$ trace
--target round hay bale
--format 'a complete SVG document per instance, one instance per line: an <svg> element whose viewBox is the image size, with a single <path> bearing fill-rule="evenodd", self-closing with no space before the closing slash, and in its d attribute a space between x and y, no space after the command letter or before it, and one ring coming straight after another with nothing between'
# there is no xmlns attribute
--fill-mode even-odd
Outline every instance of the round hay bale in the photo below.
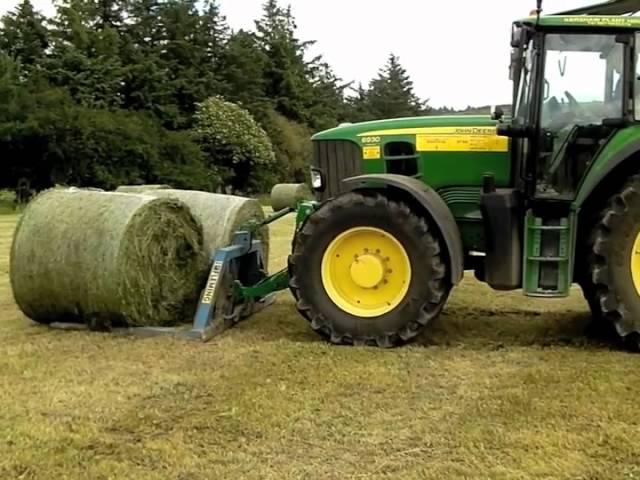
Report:
<svg viewBox="0 0 640 480"><path fill-rule="evenodd" d="M274 211L278 211L288 207L294 208L299 202L307 200L313 200L314 197L310 189L306 184L302 183L303 184L278 184L274 186L271 192L271 203Z"/></svg>
<svg viewBox="0 0 640 480"><path fill-rule="evenodd" d="M72 187L64 186L54 186L53 188L60 190L74 191L78 191L82 190L87 191L104 192L105 190L100 188L94 187L80 187L70 186Z"/></svg>
<svg viewBox="0 0 640 480"><path fill-rule="evenodd" d="M77 189L52 189L39 194L26 208L17 225L10 252L10 280L16 303L25 315L42 324L56 321L135 326L173 326L191 320L203 284L206 278L208 262L203 247L202 227L184 204L174 199L108 192L96 192Z"/></svg>
<svg viewBox="0 0 640 480"><path fill-rule="evenodd" d="M168 185L159 184L157 185L152 184L150 185L122 185L118 187L115 191L119 193L142 193L146 191L157 190L171 189L172 187Z"/></svg>
<svg viewBox="0 0 640 480"><path fill-rule="evenodd" d="M250 220L263 221L266 217L263 208L257 200L244 197L189 190L151 190L143 193L151 196L176 198L188 206L193 214L203 226L204 236L204 247L209 255L219 248L228 246L233 238L233 233L239 229ZM268 266L270 236L269 229L266 225L260 231L257 237L262 240L264 247L264 261Z"/></svg>

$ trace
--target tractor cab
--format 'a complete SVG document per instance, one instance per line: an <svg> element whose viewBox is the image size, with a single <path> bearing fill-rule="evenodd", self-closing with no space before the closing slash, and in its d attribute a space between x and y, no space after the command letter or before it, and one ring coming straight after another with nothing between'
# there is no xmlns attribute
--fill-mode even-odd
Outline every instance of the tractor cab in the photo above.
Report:
<svg viewBox="0 0 640 480"><path fill-rule="evenodd" d="M514 84L512 117L510 122L498 124L498 134L512 138L512 164L522 188L532 200L570 202L574 200L579 187L599 150L620 129L636 120L635 93L637 89L636 54L640 17L555 15L539 18L533 17L513 24L510 76Z"/></svg>
<svg viewBox="0 0 640 480"><path fill-rule="evenodd" d="M602 151L624 132L630 132L636 118L635 94L640 92L636 72L640 18L631 16L598 15L598 8L614 5L628 13L640 9L637 1L621 6L619 2L608 2L587 11L575 11L541 17L537 15L515 22L512 27L510 72L514 87L511 118L508 122L498 118L497 134L510 138L511 167L513 174L513 190L497 193L485 188L483 203L488 237L494 237L493 247L488 250L485 264L488 283L498 287L521 287L530 296L567 296L579 265L575 264L582 202L579 197L589 190L585 185L593 171L615 163L602 163ZM512 241L514 235L498 235L505 222L514 224L524 234L521 243ZM509 248L509 261L504 262L504 250ZM519 208L509 208L515 202Z"/></svg>

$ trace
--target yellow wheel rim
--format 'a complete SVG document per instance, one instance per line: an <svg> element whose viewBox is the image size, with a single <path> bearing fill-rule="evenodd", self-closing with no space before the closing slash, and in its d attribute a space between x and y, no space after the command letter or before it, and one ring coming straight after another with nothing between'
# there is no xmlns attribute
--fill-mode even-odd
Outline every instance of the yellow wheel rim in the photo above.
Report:
<svg viewBox="0 0 640 480"><path fill-rule="evenodd" d="M638 295L640 295L640 232L639 232L634 243L632 252L631 253L631 268L632 278Z"/></svg>
<svg viewBox="0 0 640 480"><path fill-rule="evenodd" d="M323 256L321 269L323 285L330 298L340 309L355 316L370 318L384 315L397 307L405 297L409 288L412 274L410 260L403 245L392 235L380 229L369 227L357 227L344 232L331 242Z"/></svg>

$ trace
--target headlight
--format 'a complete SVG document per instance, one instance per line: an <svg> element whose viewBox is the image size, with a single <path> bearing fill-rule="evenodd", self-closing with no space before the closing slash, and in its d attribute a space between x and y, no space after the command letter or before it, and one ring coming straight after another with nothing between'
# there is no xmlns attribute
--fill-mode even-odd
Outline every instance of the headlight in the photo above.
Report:
<svg viewBox="0 0 640 480"><path fill-rule="evenodd" d="M317 170L313 169L311 169L311 175L310 173L312 187L317 190L318 190L322 189L323 185L323 181L321 172Z"/></svg>

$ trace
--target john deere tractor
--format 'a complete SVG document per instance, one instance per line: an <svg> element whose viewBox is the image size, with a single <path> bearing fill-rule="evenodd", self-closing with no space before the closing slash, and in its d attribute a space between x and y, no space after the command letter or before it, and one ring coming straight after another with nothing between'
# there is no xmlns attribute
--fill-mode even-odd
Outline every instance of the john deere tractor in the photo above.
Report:
<svg viewBox="0 0 640 480"><path fill-rule="evenodd" d="M615 327L619 335L637 345L640 332L640 106L639 97L640 19L631 15L640 9L640 1L614 1L554 15L540 15L540 5L532 16L512 23L510 77L513 83L513 100L509 115L497 108L488 116L438 116L396 119L343 125L315 135L312 179L317 204L297 229L288 268L289 284L300 312L314 329L335 343L392 346L412 340L441 312L450 293L468 271L497 290L521 290L527 296L554 298L568 296L573 283L581 285L596 320Z"/></svg>

